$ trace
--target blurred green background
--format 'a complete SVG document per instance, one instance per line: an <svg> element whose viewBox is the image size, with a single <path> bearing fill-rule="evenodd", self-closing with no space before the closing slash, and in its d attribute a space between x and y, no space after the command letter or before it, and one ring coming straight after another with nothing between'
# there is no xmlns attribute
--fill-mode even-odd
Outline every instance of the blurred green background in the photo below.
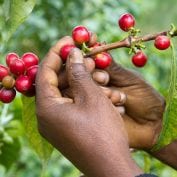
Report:
<svg viewBox="0 0 177 177"><path fill-rule="evenodd" d="M176 18L177 20L176 0L163 1L159 0L154 1L152 0L91 0L87 1L79 0L72 1L72 0L38 0L32 12L25 22L21 25L9 40L0 45L0 55L1 63L5 63L4 57L6 53L14 51L21 55L26 52L30 51L36 53L42 59L45 55L50 47L59 39L63 36L67 35L71 35L72 28L78 25L84 25L92 31L97 33L100 41L105 41L108 43L121 39L127 35L118 28L117 21L120 15L125 12L129 12L135 15L137 27L141 29L143 34L166 30L170 28L171 23L177 25ZM39 177L41 174L42 166L40 160L31 147L26 137L22 121L22 105L20 95L18 95L14 102L8 105L1 104L0 111L0 177ZM160 52L154 47L152 42L146 43L147 48L145 52L148 56L149 60L147 64L144 68L140 69L135 68L130 61L131 57L128 53L127 49L118 49L111 52L115 60L124 66L136 70L142 74L144 78L165 96L167 91L168 86L171 52L170 50ZM54 151L49 161L47 166L43 171L44 177L78 177L80 173L77 169L58 152ZM151 172L162 177L177 177L177 172L169 167L164 165L143 152L137 152L132 154L137 163L147 172ZM3 9L6 1L0 0L0 19L7 18L7 16ZM0 26L1 33L0 38L8 31ZM177 40L173 38L174 44L177 44ZM5 133L2 139L2 129ZM5 141L4 136L6 136Z"/></svg>

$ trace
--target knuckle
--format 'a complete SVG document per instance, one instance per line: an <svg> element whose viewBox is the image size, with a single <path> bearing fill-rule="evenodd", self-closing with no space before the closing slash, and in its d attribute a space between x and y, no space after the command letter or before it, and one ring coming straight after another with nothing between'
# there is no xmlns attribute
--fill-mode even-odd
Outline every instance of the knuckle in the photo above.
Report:
<svg viewBox="0 0 177 177"><path fill-rule="evenodd" d="M78 67L78 69L73 69L72 71L73 79L74 77L75 81L85 80L88 79L86 80L91 80L91 77L89 73L88 74L88 70L87 72L85 66L81 65L80 65L76 67Z"/></svg>

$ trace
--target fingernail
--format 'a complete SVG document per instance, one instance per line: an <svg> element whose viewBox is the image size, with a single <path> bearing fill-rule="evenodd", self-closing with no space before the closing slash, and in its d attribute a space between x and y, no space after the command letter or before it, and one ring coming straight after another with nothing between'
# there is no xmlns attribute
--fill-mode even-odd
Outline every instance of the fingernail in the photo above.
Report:
<svg viewBox="0 0 177 177"><path fill-rule="evenodd" d="M125 94L121 92L120 93L120 103L123 104L125 103L127 98L126 94Z"/></svg>
<svg viewBox="0 0 177 177"><path fill-rule="evenodd" d="M70 62L73 63L84 63L84 61L82 53L78 48L73 48L70 53L69 56Z"/></svg>

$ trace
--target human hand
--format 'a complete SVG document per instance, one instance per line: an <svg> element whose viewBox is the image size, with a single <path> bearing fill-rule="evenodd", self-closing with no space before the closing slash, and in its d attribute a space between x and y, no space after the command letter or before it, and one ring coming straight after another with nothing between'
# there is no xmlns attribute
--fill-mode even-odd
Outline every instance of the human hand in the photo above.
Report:
<svg viewBox="0 0 177 177"><path fill-rule="evenodd" d="M101 90L93 81L85 66L82 54L78 49L75 49L71 52L66 65L67 78L73 95L73 99L63 97L59 89L58 90L59 84L57 75L61 68L62 62L58 54L62 46L67 42L67 38L64 38L57 43L54 47L52 47L39 68L36 79L36 109L38 121L39 132L64 155L85 174L89 177L106 177L110 176L114 177L125 176L123 177L135 176L141 173L141 171L132 160L130 156L126 131L125 130L122 119L119 113L114 107L109 99L105 96Z"/></svg>
<svg viewBox="0 0 177 177"><path fill-rule="evenodd" d="M117 64L113 61L111 65L107 70L110 77L110 80L108 84L107 89L109 93L108 97L111 99L114 104L118 104L114 100L114 94L119 94L118 90L126 94L126 101L124 104L125 109L125 113L123 116L124 123L128 134L130 147L134 148L145 149L150 149L156 142L160 132L162 124L162 118L165 107L165 102L163 97L154 89L140 76L134 72L124 68ZM95 71L96 73L101 72L99 71Z"/></svg>

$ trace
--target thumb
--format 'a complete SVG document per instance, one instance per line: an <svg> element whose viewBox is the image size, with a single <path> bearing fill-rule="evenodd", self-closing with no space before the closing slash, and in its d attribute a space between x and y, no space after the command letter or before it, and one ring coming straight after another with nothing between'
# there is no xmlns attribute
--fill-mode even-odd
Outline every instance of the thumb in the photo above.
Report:
<svg viewBox="0 0 177 177"><path fill-rule="evenodd" d="M89 99L90 95L94 96L92 95L95 93L95 89L98 89L93 81L91 76L85 65L84 60L82 53L78 48L74 48L70 53L68 59L67 58L66 69L68 82L72 92L75 101L79 99L79 101L81 101L80 99Z"/></svg>

